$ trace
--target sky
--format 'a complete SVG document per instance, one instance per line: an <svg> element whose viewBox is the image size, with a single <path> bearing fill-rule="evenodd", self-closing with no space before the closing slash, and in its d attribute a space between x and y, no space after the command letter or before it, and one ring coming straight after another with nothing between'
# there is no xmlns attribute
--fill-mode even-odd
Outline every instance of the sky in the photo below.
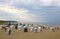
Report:
<svg viewBox="0 0 60 39"><path fill-rule="evenodd" d="M0 20L4 20L15 21L24 22L28 22L41 23L54 24L60 24L60 0L0 0Z"/></svg>

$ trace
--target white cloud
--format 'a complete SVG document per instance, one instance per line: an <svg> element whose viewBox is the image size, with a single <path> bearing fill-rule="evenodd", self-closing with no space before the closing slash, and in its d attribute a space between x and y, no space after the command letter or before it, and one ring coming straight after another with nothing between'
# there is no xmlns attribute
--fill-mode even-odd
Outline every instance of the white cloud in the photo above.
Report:
<svg viewBox="0 0 60 39"><path fill-rule="evenodd" d="M4 1L0 1L0 9L1 11L6 12L13 15L11 19L18 20L19 22L19 20L23 21L36 22L40 22L38 21L43 22L44 20L42 18L34 13L27 13L30 11L27 9L23 9L21 7L20 9L13 7L18 5L21 6L25 6L23 7L25 8L26 5L27 7L30 6L31 6L35 9L43 9L39 7L42 6L48 6L52 5L56 6L60 6L60 0L2 0ZM5 17L2 18L0 17L2 19ZM6 13L4 13L4 14L5 14ZM8 15L8 17L9 17L9 16ZM6 18L7 18L7 17L6 16Z"/></svg>
<svg viewBox="0 0 60 39"><path fill-rule="evenodd" d="M19 10L14 8L7 5L0 5L0 10L2 10L6 12L13 13L18 13L29 12L26 10L21 10L23 9Z"/></svg>
<svg viewBox="0 0 60 39"><path fill-rule="evenodd" d="M16 4L21 4L19 3L27 5L38 6L36 5L41 6L49 6L51 4L52 0L18 0L18 1L13 1L13 5L14 3L15 2L15 4L18 3ZM11 1L10 3L12 3Z"/></svg>
<svg viewBox="0 0 60 39"><path fill-rule="evenodd" d="M52 0L41 0L41 3L46 6L51 5Z"/></svg>
<svg viewBox="0 0 60 39"><path fill-rule="evenodd" d="M52 3L52 5L57 6L59 6L60 8L60 0L53 0Z"/></svg>
<svg viewBox="0 0 60 39"><path fill-rule="evenodd" d="M33 7L36 6L34 7L43 6L50 6L51 5L60 6L60 0L2 0L4 1L0 1L2 4L10 5L14 5L12 6L17 5L22 5L33 6Z"/></svg>
<svg viewBox="0 0 60 39"><path fill-rule="evenodd" d="M10 17L11 20L14 20L12 19L20 21L21 19L21 21L32 22L37 22L38 21L39 23L40 19L42 21L41 19L43 18L38 17L38 15L31 13L27 13L30 12L26 9L17 9L10 6L2 5L0 5L0 9L1 11L6 12L13 15L13 16ZM6 13L2 13L4 14ZM8 15L8 17L9 17L9 16ZM7 17L6 16L6 18L7 18ZM9 19L8 18L8 20L9 20Z"/></svg>

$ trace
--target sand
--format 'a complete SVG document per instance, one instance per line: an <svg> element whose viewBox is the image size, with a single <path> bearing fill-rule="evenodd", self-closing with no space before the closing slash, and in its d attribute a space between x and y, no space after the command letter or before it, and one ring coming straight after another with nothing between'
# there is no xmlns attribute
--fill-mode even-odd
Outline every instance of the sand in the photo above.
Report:
<svg viewBox="0 0 60 39"><path fill-rule="evenodd" d="M30 32L17 31L16 29L13 29L11 33L11 35L6 35L5 31L4 30L0 31L0 39L60 39L60 30L55 30L57 31L51 32L48 28L47 30L43 30L43 31L38 33L37 31L36 33L32 32L28 31Z"/></svg>

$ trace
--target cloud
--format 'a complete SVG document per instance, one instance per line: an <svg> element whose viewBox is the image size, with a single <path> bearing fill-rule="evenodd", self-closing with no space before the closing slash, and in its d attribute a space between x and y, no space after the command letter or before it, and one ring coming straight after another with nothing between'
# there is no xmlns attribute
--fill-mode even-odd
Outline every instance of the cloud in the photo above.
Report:
<svg viewBox="0 0 60 39"><path fill-rule="evenodd" d="M4 16L5 18L9 20L10 17L10 20L15 20L20 21L33 22L37 22L41 20L42 21L41 19L43 18L39 18L41 17L33 13L29 13L29 10L25 9L21 9L23 8L19 9L9 6L4 5L0 5L0 11L6 12L2 14L8 14L6 13L13 14L7 17L8 16Z"/></svg>
<svg viewBox="0 0 60 39"><path fill-rule="evenodd" d="M55 6L60 7L60 0L1 0L3 1L0 0L0 4L11 6L16 7L22 9L20 8L32 9L39 9L44 7L44 6L48 7L46 6Z"/></svg>
<svg viewBox="0 0 60 39"><path fill-rule="evenodd" d="M53 0L52 3L52 5L57 6L59 6L60 8L60 0Z"/></svg>
<svg viewBox="0 0 60 39"><path fill-rule="evenodd" d="M35 5L42 6L47 6L51 4L52 0L21 0L16 2L15 0L15 3L19 3L27 5L37 6Z"/></svg>
<svg viewBox="0 0 60 39"><path fill-rule="evenodd" d="M14 8L7 5L0 5L0 10L2 10L6 12L13 13L18 13L29 12L26 10L21 10L23 9L19 10Z"/></svg>
<svg viewBox="0 0 60 39"><path fill-rule="evenodd" d="M49 6L53 4L53 5L60 6L60 0L0 0L0 3L10 5L22 5L29 6L27 5L32 6L34 7L35 6L39 7L37 6Z"/></svg>
<svg viewBox="0 0 60 39"><path fill-rule="evenodd" d="M47 6L51 5L52 0L40 0L40 1L43 6Z"/></svg>
<svg viewBox="0 0 60 39"><path fill-rule="evenodd" d="M57 18L58 20L60 16L59 11L60 13L60 0L0 0L0 10L1 14L0 12L0 18L3 19L10 20L14 20L26 22L51 22L52 23L56 21ZM59 19L58 21L60 21ZM57 13L58 13L58 14L57 15Z"/></svg>

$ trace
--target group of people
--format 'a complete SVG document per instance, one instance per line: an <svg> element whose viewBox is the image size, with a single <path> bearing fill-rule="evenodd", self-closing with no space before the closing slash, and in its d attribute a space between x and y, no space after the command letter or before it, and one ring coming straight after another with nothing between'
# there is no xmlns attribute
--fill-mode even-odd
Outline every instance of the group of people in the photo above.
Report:
<svg viewBox="0 0 60 39"><path fill-rule="evenodd" d="M25 32L31 31L32 32L42 32L42 29L46 29L45 30L49 27L45 26L38 25L40 26L31 25L23 24L24 25L20 24L14 25L9 24L7 25L2 26L4 25L0 25L0 31L3 29L5 29L6 34L9 35L10 35L13 28L17 29L17 31L23 30ZM55 28L57 27L51 26L50 27L50 31L55 31L55 29L59 30L59 27Z"/></svg>

